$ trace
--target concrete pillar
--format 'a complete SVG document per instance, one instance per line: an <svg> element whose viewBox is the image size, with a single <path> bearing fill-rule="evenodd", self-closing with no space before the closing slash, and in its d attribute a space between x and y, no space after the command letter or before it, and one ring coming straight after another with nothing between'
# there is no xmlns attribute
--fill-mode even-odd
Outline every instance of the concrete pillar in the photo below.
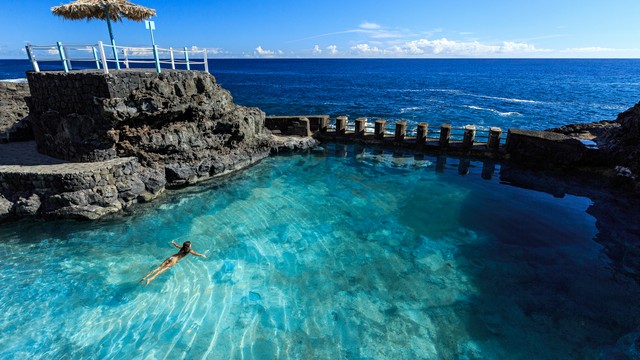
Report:
<svg viewBox="0 0 640 360"><path fill-rule="evenodd" d="M475 139L476 131L476 127L473 125L465 125L464 129L463 142L463 148L467 149L471 149L473 145Z"/></svg>
<svg viewBox="0 0 640 360"><path fill-rule="evenodd" d="M319 125L319 132L324 134L325 133L327 132L329 122L329 118L323 116L318 119Z"/></svg>
<svg viewBox="0 0 640 360"><path fill-rule="evenodd" d="M511 129L508 129L505 146L507 152L510 152L510 147L511 149L510 143L511 133Z"/></svg>
<svg viewBox="0 0 640 360"><path fill-rule="evenodd" d="M449 142L451 134L451 124L442 124L441 127L440 132L439 145L442 147L447 147L449 144Z"/></svg>
<svg viewBox="0 0 640 360"><path fill-rule="evenodd" d="M348 119L348 117L344 116L340 116L336 118L336 134L339 135L344 135L346 134L346 130Z"/></svg>
<svg viewBox="0 0 640 360"><path fill-rule="evenodd" d="M427 139L428 129L428 123L424 122L422 122L418 124L416 138L416 144L420 146L425 144Z"/></svg>
<svg viewBox="0 0 640 360"><path fill-rule="evenodd" d="M399 142L403 142L406 135L406 130L407 122L402 120L401 121L397 121L395 125L395 141Z"/></svg>
<svg viewBox="0 0 640 360"><path fill-rule="evenodd" d="M502 133L502 129L498 127L491 127L488 138L487 147L489 150L494 151L498 151L500 143L500 138Z"/></svg>
<svg viewBox="0 0 640 360"><path fill-rule="evenodd" d="M311 135L310 126L310 122L308 118L304 117L303 117L293 123L293 132L292 130L293 135L303 136L304 137L309 136Z"/></svg>
<svg viewBox="0 0 640 360"><path fill-rule="evenodd" d="M355 121L355 137L359 138L364 137L365 133L366 122L367 118L357 118Z"/></svg>
<svg viewBox="0 0 640 360"><path fill-rule="evenodd" d="M375 128L374 137L377 139L382 140L384 139L386 124L386 120L382 119L379 119L375 121Z"/></svg>

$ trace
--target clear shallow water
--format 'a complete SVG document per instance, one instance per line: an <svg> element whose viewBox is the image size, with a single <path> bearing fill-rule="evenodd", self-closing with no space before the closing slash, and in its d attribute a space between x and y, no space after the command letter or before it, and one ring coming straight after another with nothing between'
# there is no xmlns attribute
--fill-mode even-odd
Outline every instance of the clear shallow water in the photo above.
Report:
<svg viewBox="0 0 640 360"><path fill-rule="evenodd" d="M334 116L346 115L353 119L359 117L384 118L391 122L401 119L408 120L409 125L424 121L436 127L443 123L450 123L456 126L474 124L481 128L493 126L507 128L544 129L569 124L615 119L618 114L640 101L640 60L633 59L385 59L210 59L210 71L221 85L231 91L237 104L259 107L269 115L326 114ZM31 70L28 60L0 60L0 79L24 78L26 70ZM57 63L45 63L46 69L61 69Z"/></svg>
<svg viewBox="0 0 640 360"><path fill-rule="evenodd" d="M433 358L456 359L493 358L548 359L606 357L621 339L640 326L639 284L614 272L601 246L592 239L597 233L595 219L584 211L592 204L590 199L572 196L560 198L507 185L498 180L499 165L493 170L479 162L447 158L446 165L428 156L423 160L338 145L331 145L307 155L268 158L245 172L215 183L171 193L162 201L141 206L131 217L95 222L25 222L0 226L0 334L0 358L259 358ZM208 259L189 256L146 287L137 281L175 251L169 241L192 240L195 251L207 253Z"/></svg>

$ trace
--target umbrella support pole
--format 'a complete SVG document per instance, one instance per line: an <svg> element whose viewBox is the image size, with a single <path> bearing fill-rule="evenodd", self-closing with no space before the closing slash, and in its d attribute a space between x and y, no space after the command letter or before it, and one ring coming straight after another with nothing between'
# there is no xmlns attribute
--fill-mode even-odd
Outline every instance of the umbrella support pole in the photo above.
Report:
<svg viewBox="0 0 640 360"><path fill-rule="evenodd" d="M107 24L111 42L114 58L117 70L120 70L120 66L117 51L117 49L113 35L111 22L110 19L110 14L109 5L105 5L107 6L104 6Z"/></svg>

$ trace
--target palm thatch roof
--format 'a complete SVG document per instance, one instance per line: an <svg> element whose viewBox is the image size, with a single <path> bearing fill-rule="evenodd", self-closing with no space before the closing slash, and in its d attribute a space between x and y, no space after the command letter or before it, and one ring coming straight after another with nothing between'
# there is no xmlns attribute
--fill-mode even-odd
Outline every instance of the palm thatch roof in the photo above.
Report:
<svg viewBox="0 0 640 360"><path fill-rule="evenodd" d="M83 19L91 20L93 19L106 20L106 14L109 13L109 19L113 21L121 21L125 18L136 21L141 21L156 15L156 11L153 9L134 4L126 0L77 0L70 3L58 6L52 7L51 10L54 14L65 18L74 20Z"/></svg>

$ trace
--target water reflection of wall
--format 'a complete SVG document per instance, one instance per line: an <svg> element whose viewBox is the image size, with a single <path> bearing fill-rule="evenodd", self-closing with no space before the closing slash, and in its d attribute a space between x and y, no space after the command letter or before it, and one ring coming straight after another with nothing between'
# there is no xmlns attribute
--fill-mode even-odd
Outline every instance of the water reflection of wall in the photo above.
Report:
<svg viewBox="0 0 640 360"><path fill-rule="evenodd" d="M636 198L610 187L606 179L596 177L592 174L582 176L574 174L570 175L549 171L527 169L516 165L490 160L481 161L468 158L441 155L429 156L401 150L390 151L385 149L358 145L333 143L325 144L314 152L318 155L346 158L351 157L362 160L374 159L377 164L399 168L408 167L423 167L432 169L437 173L456 174L460 176L477 177L484 180L497 180L501 184L548 194L561 199L567 195L588 198L593 202L586 211L596 219L596 227L598 232L595 236L595 240L605 247L605 252L611 260L615 270L640 280L640 206ZM478 210L472 215L476 218L473 223L483 222L488 223L497 220L486 217L491 213ZM499 204L488 204L493 199L486 199L486 206L499 206ZM534 227L528 231L538 231ZM517 198L508 201L518 201ZM526 204L521 205L526 208Z"/></svg>

